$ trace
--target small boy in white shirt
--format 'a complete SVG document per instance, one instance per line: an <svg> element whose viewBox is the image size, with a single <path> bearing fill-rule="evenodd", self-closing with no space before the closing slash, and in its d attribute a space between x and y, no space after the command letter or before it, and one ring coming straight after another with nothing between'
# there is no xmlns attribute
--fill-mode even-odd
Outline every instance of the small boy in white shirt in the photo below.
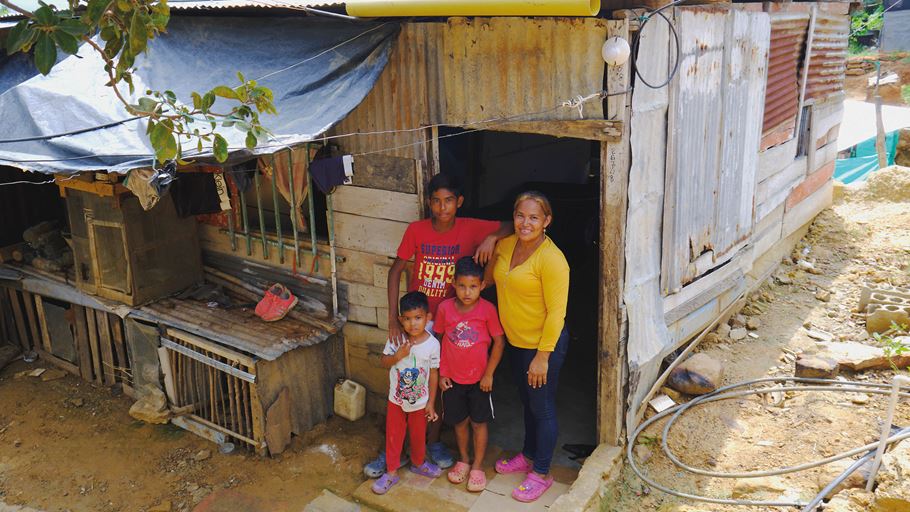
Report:
<svg viewBox="0 0 910 512"><path fill-rule="evenodd" d="M380 364L389 369L390 387L387 409L386 428L386 450L387 472L374 482L371 489L378 494L384 494L399 481L397 471L405 435L409 437L412 463L410 469L414 473L433 478L440 476L441 470L434 464L426 460L426 434L427 422L438 420L435 405L440 357L440 345L438 340L426 330L431 317L427 296L421 292L411 292L401 298L399 304L399 321L407 338L404 342L396 344L389 340L384 347Z"/></svg>

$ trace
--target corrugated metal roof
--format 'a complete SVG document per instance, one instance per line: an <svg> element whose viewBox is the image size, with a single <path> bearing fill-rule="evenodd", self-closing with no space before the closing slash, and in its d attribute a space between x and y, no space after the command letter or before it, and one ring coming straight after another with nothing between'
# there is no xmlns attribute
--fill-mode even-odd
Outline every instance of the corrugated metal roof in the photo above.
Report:
<svg viewBox="0 0 910 512"><path fill-rule="evenodd" d="M302 9L307 7L314 8L321 8L343 6L343 2L310 1L302 0L170 0L168 3L171 9L177 10L200 9L215 9L254 8L275 8Z"/></svg>

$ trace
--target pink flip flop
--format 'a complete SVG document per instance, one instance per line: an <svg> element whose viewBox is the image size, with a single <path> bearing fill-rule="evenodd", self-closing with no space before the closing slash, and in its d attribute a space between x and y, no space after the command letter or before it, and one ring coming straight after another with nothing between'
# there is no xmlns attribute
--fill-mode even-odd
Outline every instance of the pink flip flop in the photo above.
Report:
<svg viewBox="0 0 910 512"><path fill-rule="evenodd" d="M535 501L538 499L549 489L553 482L553 478L549 477L543 478L532 472L527 475L525 481L512 491L512 497L518 501L528 503Z"/></svg>
<svg viewBox="0 0 910 512"><path fill-rule="evenodd" d="M463 483L468 476L470 469L470 465L466 463L459 461L454 466L447 474L447 477L450 482L454 484L459 484Z"/></svg>
<svg viewBox="0 0 910 512"><path fill-rule="evenodd" d="M486 477L484 471L480 470L471 470L467 486L467 490L471 492L482 492L486 488L487 484Z"/></svg>
<svg viewBox="0 0 910 512"><path fill-rule="evenodd" d="M504 474L522 472L527 473L532 470L532 462L525 457L521 452L510 459L504 458L497 461L495 465L495 469L497 473Z"/></svg>

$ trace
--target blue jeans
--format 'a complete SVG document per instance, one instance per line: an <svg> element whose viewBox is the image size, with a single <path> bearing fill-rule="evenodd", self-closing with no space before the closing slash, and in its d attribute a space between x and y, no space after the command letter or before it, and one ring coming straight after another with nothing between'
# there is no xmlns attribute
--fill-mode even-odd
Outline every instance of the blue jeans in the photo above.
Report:
<svg viewBox="0 0 910 512"><path fill-rule="evenodd" d="M537 353L537 349L525 349L507 345L507 356L512 374L518 389L524 412L525 437L522 452L526 458L533 460L533 468L535 472L545 475L549 473L550 466L558 435L558 425L556 411L556 395L559 373L565 359L569 343L568 330L564 328L548 361L547 383L539 388L531 388L528 383L527 373L531 362Z"/></svg>

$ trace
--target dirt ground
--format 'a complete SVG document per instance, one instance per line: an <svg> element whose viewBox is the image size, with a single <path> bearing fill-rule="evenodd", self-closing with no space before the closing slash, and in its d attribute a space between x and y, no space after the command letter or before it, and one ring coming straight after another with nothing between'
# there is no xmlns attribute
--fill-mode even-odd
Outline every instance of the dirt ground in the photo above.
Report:
<svg viewBox="0 0 910 512"><path fill-rule="evenodd" d="M902 169L881 181L904 187L903 203L884 199L894 188L877 187L855 191L847 190L847 198L821 214L794 252L809 260L821 271L818 275L808 274L789 261L776 274L793 283L787 285L772 277L757 292L750 295L749 303L760 309L758 339L748 338L738 342L711 336L698 350L724 362L724 385L761 377L794 375L793 353L816 351L816 342L807 335L806 325L832 333L835 339L877 344L865 331L863 318L855 313L861 285L883 283L905 287L910 285L910 188L910 169ZM823 458L877 439L887 397L870 395L867 403L855 403L844 393L802 392L789 395L780 407L769 406L756 396L709 404L683 416L670 433L669 444L684 463L715 471L746 471L782 467ZM728 498L736 480L696 476L680 470L665 457L657 443L664 424L662 420L645 432L635 449L647 472L657 481L682 492ZM704 503L673 497L648 487L626 466L620 480L604 502L604 511L657 510L663 512L696 512L742 510L746 508ZM807 501L818 492L821 470L815 469L784 477L791 496ZM849 380L890 382L893 370L843 375ZM910 403L900 404L894 424L910 426ZM819 291L831 293L828 302L818 299ZM831 480L822 478L822 486Z"/></svg>
<svg viewBox="0 0 910 512"><path fill-rule="evenodd" d="M132 402L128 397L112 397L110 389L98 387L70 376L46 382L34 377L15 377L22 370L48 366L40 361L28 365L20 360L0 372L0 504L25 505L47 511L142 511L168 501L175 512L191 510L214 512L271 511L299 511L325 488L341 496L349 496L362 481L361 468L381 442L381 432L371 417L353 423L337 417L309 432L304 438L296 437L287 451L273 459L258 457L238 449L231 455L220 454L214 444L171 425L150 425L132 419L127 412Z"/></svg>
<svg viewBox="0 0 910 512"><path fill-rule="evenodd" d="M881 65L881 75L884 79L891 72L898 74L898 82L891 84L884 84L880 86L879 93L882 97L883 104L908 107L901 94L901 86L910 84L910 56L895 56L894 60L883 61ZM847 75L844 86L847 98L862 101L872 101L872 94L873 88L868 87L868 80L877 76L873 66L867 73L860 75Z"/></svg>

